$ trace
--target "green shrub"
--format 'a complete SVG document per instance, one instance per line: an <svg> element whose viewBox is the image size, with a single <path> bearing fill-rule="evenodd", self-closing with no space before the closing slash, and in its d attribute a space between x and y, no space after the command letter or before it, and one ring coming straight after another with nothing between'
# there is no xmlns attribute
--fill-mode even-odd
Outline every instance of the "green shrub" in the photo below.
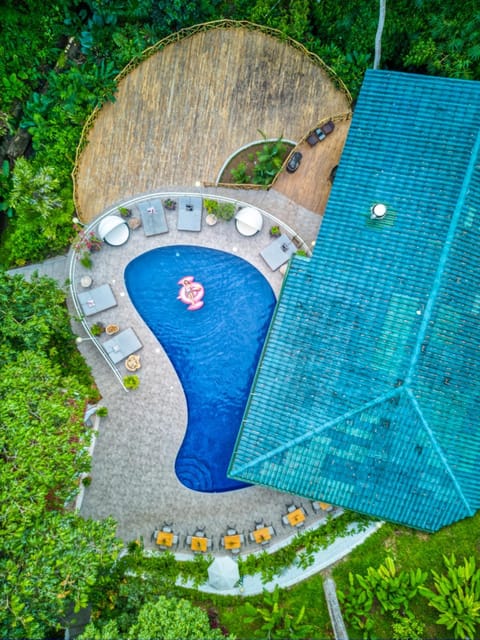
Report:
<svg viewBox="0 0 480 640"><path fill-rule="evenodd" d="M251 183L252 177L248 175L247 170L246 163L242 162L235 168L230 171L234 184L246 184Z"/></svg>
<svg viewBox="0 0 480 640"><path fill-rule="evenodd" d="M90 330L93 336L100 336L105 330L104 324L100 322L95 322L90 328Z"/></svg>
<svg viewBox="0 0 480 640"><path fill-rule="evenodd" d="M96 415L99 417L104 417L108 416L108 408L103 406L101 407L99 407L96 411Z"/></svg>
<svg viewBox="0 0 480 640"><path fill-rule="evenodd" d="M475 557L464 558L463 565L456 566L456 556L452 553L450 557L443 556L445 566L448 574L440 574L432 569L432 574L434 578L435 591L424 587L420 587L420 593L428 599L428 604L442 614L437 618L437 624L444 625L448 631L452 631L455 639L479 637L477 632L480 622L480 570L476 569Z"/></svg>
<svg viewBox="0 0 480 640"><path fill-rule="evenodd" d="M255 624L257 628L252 631L252 637L265 638L282 639L286 638L293 639L303 639L311 636L314 630L312 626L303 622L305 611L305 605L301 606L298 612L293 612L282 605L280 601L281 592L277 584L274 591L270 593L264 590L262 606L258 607L253 606L250 602L246 602L241 609L245 624Z"/></svg>
<svg viewBox="0 0 480 640"><path fill-rule="evenodd" d="M236 207L234 203L224 202L219 202L217 210L216 215L218 219L228 221L232 219L235 213Z"/></svg>
<svg viewBox="0 0 480 640"><path fill-rule="evenodd" d="M133 390L137 389L139 387L140 383L139 377L137 375L133 374L134 375L128 375L123 378L123 383L126 389Z"/></svg>
<svg viewBox="0 0 480 640"><path fill-rule="evenodd" d="M216 215L217 213L218 205L218 201L216 200L206 198L203 200L203 204L208 214Z"/></svg>
<svg viewBox="0 0 480 640"><path fill-rule="evenodd" d="M423 640L425 637L424 633L425 629L425 625L420 621L415 618L410 616L406 616L396 621L392 626L393 636L393 640Z"/></svg>
<svg viewBox="0 0 480 640"><path fill-rule="evenodd" d="M410 609L410 601L414 599L427 577L427 573L422 571L418 568L414 570L397 572L393 559L389 555L383 564L377 568L369 567L366 575L349 573L349 589L346 593L338 589L339 600L342 604L345 618L352 627L361 631L365 638L370 637L374 622L370 614L373 605L376 601L380 606L383 613L389 613L399 619L405 616L411 616Z"/></svg>
<svg viewBox="0 0 480 640"><path fill-rule="evenodd" d="M211 199L204 199L203 203L207 213L211 215L215 215L219 220L223 220L227 221L232 219L235 213L236 207L234 203L224 202L219 201Z"/></svg>

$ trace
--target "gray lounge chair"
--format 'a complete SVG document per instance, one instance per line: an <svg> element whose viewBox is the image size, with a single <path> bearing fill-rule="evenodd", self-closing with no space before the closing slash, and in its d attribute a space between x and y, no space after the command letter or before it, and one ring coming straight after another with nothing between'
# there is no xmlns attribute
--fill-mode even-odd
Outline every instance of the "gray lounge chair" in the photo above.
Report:
<svg viewBox="0 0 480 640"><path fill-rule="evenodd" d="M202 223L202 197L179 197L178 210L177 229L183 231L201 231Z"/></svg>
<svg viewBox="0 0 480 640"><path fill-rule="evenodd" d="M116 300L109 284L105 284L98 287L78 294L78 299L82 308L84 316L91 316L95 314L117 305Z"/></svg>
<svg viewBox="0 0 480 640"><path fill-rule="evenodd" d="M113 363L116 364L138 350L143 346L132 328L127 328L102 344L103 347Z"/></svg>
<svg viewBox="0 0 480 640"><path fill-rule="evenodd" d="M157 199L152 199L139 202L136 206L139 208L143 229L146 236L150 236L168 232L168 226L161 200Z"/></svg>
<svg viewBox="0 0 480 640"><path fill-rule="evenodd" d="M263 250L261 251L260 255L271 269L273 271L275 271L288 261L292 255L296 252L296 248L292 241L284 233Z"/></svg>

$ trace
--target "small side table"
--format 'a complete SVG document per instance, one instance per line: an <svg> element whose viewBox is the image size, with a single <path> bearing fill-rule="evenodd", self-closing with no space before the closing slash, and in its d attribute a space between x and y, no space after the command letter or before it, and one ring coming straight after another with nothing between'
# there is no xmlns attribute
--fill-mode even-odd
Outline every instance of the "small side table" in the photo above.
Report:
<svg viewBox="0 0 480 640"><path fill-rule="evenodd" d="M115 324L108 324L105 330L107 335L113 335L119 332L119 326Z"/></svg>
<svg viewBox="0 0 480 640"><path fill-rule="evenodd" d="M134 230L138 228L142 225L141 219L137 217L133 217L128 220L128 225L131 230Z"/></svg>
<svg viewBox="0 0 480 640"><path fill-rule="evenodd" d="M218 222L218 218L213 214L208 214L205 219L206 222L208 226L213 226Z"/></svg>
<svg viewBox="0 0 480 640"><path fill-rule="evenodd" d="M92 286L93 280L90 276L86 275L81 277L80 283L83 288L88 288Z"/></svg>

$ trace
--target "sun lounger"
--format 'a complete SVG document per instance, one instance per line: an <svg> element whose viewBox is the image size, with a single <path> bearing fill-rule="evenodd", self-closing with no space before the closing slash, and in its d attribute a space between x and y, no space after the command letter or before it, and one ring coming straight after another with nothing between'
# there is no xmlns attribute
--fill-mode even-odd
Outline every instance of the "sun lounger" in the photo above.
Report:
<svg viewBox="0 0 480 640"><path fill-rule="evenodd" d="M117 305L116 300L109 284L105 284L98 287L78 294L78 299L82 308L84 316L90 316Z"/></svg>
<svg viewBox="0 0 480 640"><path fill-rule="evenodd" d="M139 208L143 229L146 236L150 236L169 232L164 210L160 199L156 199L140 201L136 206Z"/></svg>
<svg viewBox="0 0 480 640"><path fill-rule="evenodd" d="M274 241L263 250L262 250L260 254L272 271L275 271L288 261L290 258L297 250L292 241L284 233Z"/></svg>
<svg viewBox="0 0 480 640"><path fill-rule="evenodd" d="M179 197L178 208L177 229L183 231L200 231L202 226L202 197Z"/></svg>
<svg viewBox="0 0 480 640"><path fill-rule="evenodd" d="M132 328L128 328L117 334L112 338L103 343L103 347L113 363L116 364L138 350L143 346Z"/></svg>

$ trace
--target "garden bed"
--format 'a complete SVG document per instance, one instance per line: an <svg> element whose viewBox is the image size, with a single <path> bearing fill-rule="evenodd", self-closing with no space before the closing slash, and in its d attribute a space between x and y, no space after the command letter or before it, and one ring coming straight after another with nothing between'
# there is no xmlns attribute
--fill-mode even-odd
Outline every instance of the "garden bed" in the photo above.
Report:
<svg viewBox="0 0 480 640"><path fill-rule="evenodd" d="M272 175L269 182L255 182L254 176L256 171L265 146L277 144L274 142L261 141L243 149L230 159L221 174L218 182L222 184L268 184L272 182L275 175L281 167L293 148L293 144L284 141L280 144L285 147L271 157L272 163L277 166L271 168ZM242 174L245 179L241 179Z"/></svg>

